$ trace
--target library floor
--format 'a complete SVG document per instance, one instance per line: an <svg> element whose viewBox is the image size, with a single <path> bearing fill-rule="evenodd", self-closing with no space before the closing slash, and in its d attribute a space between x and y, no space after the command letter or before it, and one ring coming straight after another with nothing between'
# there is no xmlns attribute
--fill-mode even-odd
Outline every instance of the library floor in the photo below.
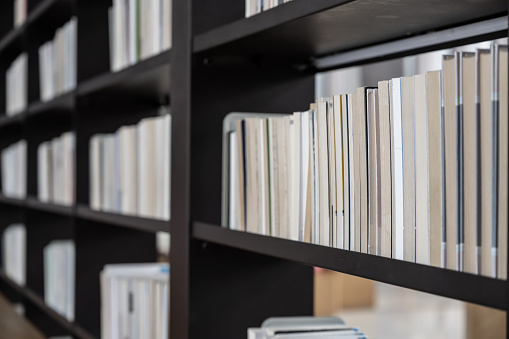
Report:
<svg viewBox="0 0 509 339"><path fill-rule="evenodd" d="M467 304L462 302L379 283L377 282L374 306L369 308L350 309L334 314L344 319L347 324L359 327L371 339L401 338L412 339L418 339L431 338L435 339L464 338L505 338L505 312ZM479 332L484 333L479 336Z"/></svg>
<svg viewBox="0 0 509 339"><path fill-rule="evenodd" d="M29 322L23 317L16 313L13 307L5 297L0 294L0 339L44 339L45 337Z"/></svg>

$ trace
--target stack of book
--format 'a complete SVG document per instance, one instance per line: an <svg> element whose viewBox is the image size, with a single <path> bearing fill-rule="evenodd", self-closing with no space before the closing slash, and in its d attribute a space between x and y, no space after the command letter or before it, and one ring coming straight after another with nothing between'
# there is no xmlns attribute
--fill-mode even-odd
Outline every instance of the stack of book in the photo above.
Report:
<svg viewBox="0 0 509 339"><path fill-rule="evenodd" d="M26 229L24 225L20 224L13 224L4 229L2 240L2 249L3 269L6 275L12 280L21 286L24 286L26 281Z"/></svg>
<svg viewBox="0 0 509 339"><path fill-rule="evenodd" d="M290 0L245 0L245 17L247 18L272 8L277 7L277 6L292 1Z"/></svg>
<svg viewBox="0 0 509 339"><path fill-rule="evenodd" d="M65 205L72 205L74 202L74 166L75 144L75 134L72 132L67 132L58 137L53 140L41 143L38 147L38 199L43 202L47 202Z"/></svg>
<svg viewBox="0 0 509 339"><path fill-rule="evenodd" d="M248 116L238 119L229 133L228 162L223 170L231 172L228 189L222 193L230 195L229 223L225 222L230 228L404 260L503 279L507 278L508 128L508 76L507 47L493 44L491 50L480 49L472 53L457 53L443 57L443 70L379 82L377 88L361 87L354 93L334 96L329 99L320 99L307 111L286 116L269 118Z"/></svg>
<svg viewBox="0 0 509 339"><path fill-rule="evenodd" d="M21 26L26 20L27 16L27 0L14 0L14 26L17 27Z"/></svg>
<svg viewBox="0 0 509 339"><path fill-rule="evenodd" d="M169 295L169 265L161 263L150 263L148 264L126 264L106 265L101 273L101 326L102 332L101 339L139 338L168 339Z"/></svg>
<svg viewBox="0 0 509 339"><path fill-rule="evenodd" d="M39 63L40 85L40 95L41 101L47 101L52 99L56 96L74 89L76 86L77 62L76 52L77 48L77 19L74 17L62 27L57 30L53 40L48 41L39 47Z"/></svg>
<svg viewBox="0 0 509 339"><path fill-rule="evenodd" d="M28 58L27 53L22 53L15 59L6 71L6 114L10 116L21 113L27 106L27 70L28 64L27 60Z"/></svg>
<svg viewBox="0 0 509 339"><path fill-rule="evenodd" d="M276 317L265 320L260 328L248 328L248 339L306 339L310 338L321 339L367 339L366 335L360 332L358 328L347 326L341 319L332 317Z"/></svg>
<svg viewBox="0 0 509 339"><path fill-rule="evenodd" d="M143 217L169 220L170 216L170 147L171 117L168 113L161 116L142 119L137 125L120 127L115 134L100 134L92 136L90 140L90 206L94 209Z"/></svg>
<svg viewBox="0 0 509 339"><path fill-rule="evenodd" d="M75 246L73 240L54 240L47 245L44 249L44 297L45 303L70 321L74 321L75 267Z"/></svg>
<svg viewBox="0 0 509 339"><path fill-rule="evenodd" d="M26 140L21 140L18 142L13 144L2 150L1 158L2 162L1 172L2 178L2 194L8 197L23 199L26 197L26 158L27 154L26 147Z"/></svg>
<svg viewBox="0 0 509 339"><path fill-rule="evenodd" d="M110 62L112 72L120 70L161 52L170 49L171 45L172 33L171 17L172 17L172 0L114 0L113 5L109 10Z"/></svg>

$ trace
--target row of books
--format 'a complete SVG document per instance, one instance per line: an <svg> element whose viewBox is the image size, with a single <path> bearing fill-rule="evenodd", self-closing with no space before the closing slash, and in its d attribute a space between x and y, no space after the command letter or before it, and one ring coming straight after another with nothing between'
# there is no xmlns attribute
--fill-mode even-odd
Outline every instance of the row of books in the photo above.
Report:
<svg viewBox="0 0 509 339"><path fill-rule="evenodd" d="M58 95L76 88L77 76L77 19L74 17L55 32L55 36L53 40L48 41L39 47L40 96L41 101L47 101L52 99Z"/></svg>
<svg viewBox="0 0 509 339"><path fill-rule="evenodd" d="M307 111L281 117L237 117L231 123L229 132L229 160L223 170L231 172L229 183L229 222L222 223L234 229L297 240L505 279L507 274L508 133L508 86L507 47L494 44L490 49L444 56L442 70L379 82L377 88L363 87L352 93L320 99Z"/></svg>
<svg viewBox="0 0 509 339"><path fill-rule="evenodd" d="M24 286L26 282L26 227L22 224L11 224L3 231L2 240L2 249L3 269L6 275L20 286Z"/></svg>
<svg viewBox="0 0 509 339"><path fill-rule="evenodd" d="M335 317L276 317L266 319L259 328L249 328L247 339L254 339L316 339L368 339L364 333L360 332L358 328L346 325L343 320Z"/></svg>
<svg viewBox="0 0 509 339"><path fill-rule="evenodd" d="M75 199L74 188L75 183L74 180L75 136L74 132L67 132L49 141L41 143L38 147L38 164L37 168L38 190L38 199L43 202L60 204L65 205L72 205Z"/></svg>
<svg viewBox="0 0 509 339"><path fill-rule="evenodd" d="M6 71L6 114L10 116L21 113L27 106L28 98L27 94L28 88L27 70L28 64L28 58L27 53L22 53L15 59Z"/></svg>
<svg viewBox="0 0 509 339"><path fill-rule="evenodd" d="M167 339L169 331L168 325L169 307L169 265L164 263L152 263L148 264L126 264L106 265L101 273L101 339L122 339L127 338L134 339L138 338Z"/></svg>
<svg viewBox="0 0 509 339"><path fill-rule="evenodd" d="M1 155L1 172L2 194L7 197L22 199L26 198L26 160L27 148L25 140L21 140L16 143L10 145L2 150Z"/></svg>
<svg viewBox="0 0 509 339"><path fill-rule="evenodd" d="M14 27L18 27L22 25L26 20L27 16L27 0L14 0Z"/></svg>
<svg viewBox="0 0 509 339"><path fill-rule="evenodd" d="M127 67L170 48L172 36L172 0L114 0L113 5L109 10L110 61L112 71L117 71Z"/></svg>
<svg viewBox="0 0 509 339"><path fill-rule="evenodd" d="M115 134L96 134L90 140L90 205L93 209L151 218L170 220L170 149L171 117L168 113L160 116L142 119L137 125L125 126L119 128Z"/></svg>
<svg viewBox="0 0 509 339"><path fill-rule="evenodd" d="M75 273L75 246L73 240L52 240L44 249L44 299L46 304L60 314L70 321L74 321Z"/></svg>
<svg viewBox="0 0 509 339"><path fill-rule="evenodd" d="M277 6L292 1L290 0L246 0L245 3L245 17L247 18L272 8L277 7Z"/></svg>

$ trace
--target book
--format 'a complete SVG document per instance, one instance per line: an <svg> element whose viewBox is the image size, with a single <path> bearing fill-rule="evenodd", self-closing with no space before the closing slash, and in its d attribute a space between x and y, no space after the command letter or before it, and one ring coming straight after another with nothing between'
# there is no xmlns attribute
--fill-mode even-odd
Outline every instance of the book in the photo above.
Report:
<svg viewBox="0 0 509 339"><path fill-rule="evenodd" d="M73 240L52 240L44 249L44 299L46 304L60 314L70 321L74 320L75 259L75 246Z"/></svg>
<svg viewBox="0 0 509 339"><path fill-rule="evenodd" d="M445 177L445 166L443 118L443 112L441 106L441 92L442 87L441 78L441 71L426 72L426 103L427 119L428 141L428 160L429 196L430 252L430 265L437 267L444 267L445 257L443 254L443 231L445 228L445 191L444 187Z"/></svg>
<svg viewBox="0 0 509 339"><path fill-rule="evenodd" d="M172 12L172 0L157 0L153 1L141 0L113 0L113 6L108 9L108 14L110 53L110 67L112 72L116 72L135 64L140 61L156 55L171 48L172 38L171 30Z"/></svg>
<svg viewBox="0 0 509 339"><path fill-rule="evenodd" d="M475 53L465 52L461 53L462 61L461 69L462 75L461 83L462 87L461 99L463 111L463 135L465 136L463 144L463 153L464 217L464 264L463 268L465 272L477 274L478 263L477 262L477 231L479 227L479 220L480 216L479 209L480 186L478 181L479 175L478 167L479 159L479 146L478 131L479 127L478 114L475 101L476 77Z"/></svg>
<svg viewBox="0 0 509 339"><path fill-rule="evenodd" d="M444 120L445 166L445 188L446 196L445 200L446 208L446 268L454 270L459 270L459 226L459 178L459 110L457 98L458 94L457 81L456 77L459 67L459 60L458 55L447 55L443 57L443 100Z"/></svg>
<svg viewBox="0 0 509 339"><path fill-rule="evenodd" d="M12 224L4 229L2 239L2 257L3 269L5 273L9 278L20 286L24 286L26 282L26 227L22 224Z"/></svg>
<svg viewBox="0 0 509 339"><path fill-rule="evenodd" d="M100 275L101 291L101 337L105 339L126 338L147 338L162 339L168 337L168 328L169 276L170 266L165 263L139 263L135 264L106 264Z"/></svg>
<svg viewBox="0 0 509 339"><path fill-rule="evenodd" d="M89 141L90 189L90 205L92 209L163 220L170 220L170 180L171 164L170 160L171 140L171 118L167 109L162 109L159 116L143 119L136 125L122 126L113 134L97 134L92 136Z"/></svg>
<svg viewBox="0 0 509 339"><path fill-rule="evenodd" d="M481 252L480 273L486 276L493 277L497 274L493 270L493 264L495 256L493 252L493 231L494 227L493 223L494 219L493 206L493 165L494 161L493 156L493 123L491 93L491 71L492 63L490 50L481 49L476 51L477 65L477 84L476 95L479 99L478 103L480 111L479 115L480 119L480 151L481 157L480 161L481 167L481 226Z"/></svg>
<svg viewBox="0 0 509 339"><path fill-rule="evenodd" d="M40 97L41 101L49 101L57 96L72 90L76 87L77 81L76 53L77 43L77 18L74 17L55 32L55 36L52 40L48 41L40 46L38 51L39 61L39 86Z"/></svg>
<svg viewBox="0 0 509 339"><path fill-rule="evenodd" d="M507 279L507 261L508 215L507 207L508 205L508 192L509 182L508 177L509 167L508 150L509 146L508 131L509 122L508 117L508 71L508 51L507 46L494 45L494 59L497 65L497 69L493 75L495 77L494 84L496 86L495 93L498 97L499 112L498 135L498 206L497 204L498 212L498 265L497 278L502 279Z"/></svg>
<svg viewBox="0 0 509 339"><path fill-rule="evenodd" d="M22 113L26 109L28 102L28 53L22 53L11 63L6 72L6 89L5 106L7 116L11 116Z"/></svg>
<svg viewBox="0 0 509 339"><path fill-rule="evenodd" d="M430 235L429 212L428 155L427 113L426 100L426 76L424 74L414 76L414 128L415 134L414 136L415 154L415 226L416 230L415 235L415 258L417 263L428 265L430 264Z"/></svg>
<svg viewBox="0 0 509 339"><path fill-rule="evenodd" d="M27 149L26 140L21 140L8 146L1 151L1 172L2 194L8 197L20 199L24 199L26 196L26 165Z"/></svg>

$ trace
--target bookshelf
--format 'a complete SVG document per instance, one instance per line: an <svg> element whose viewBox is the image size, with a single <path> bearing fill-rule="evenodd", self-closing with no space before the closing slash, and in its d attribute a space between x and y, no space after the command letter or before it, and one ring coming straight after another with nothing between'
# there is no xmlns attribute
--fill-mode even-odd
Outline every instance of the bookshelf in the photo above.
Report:
<svg viewBox="0 0 509 339"><path fill-rule="evenodd" d="M394 285L505 310L508 306L508 283L504 281L353 252L228 230L220 227L221 201L221 134L223 117L231 111L288 113L305 109L315 98L315 74L320 71L384 60L462 44L507 36L507 1L475 2L455 0L445 2L409 0L383 3L368 1L325 0L321 1L296 0L246 19L243 0L195 1L173 0L173 48L115 73L110 72L107 10L112 0L28 0L28 18L22 26L13 29L12 1L5 1L0 7L0 77L19 53L26 51L29 56L28 79L28 108L20 114L10 117L0 114L0 148L21 139L27 139L27 199L13 199L0 195L0 231L13 222L23 222L27 228L27 285L22 287L12 282L0 269L0 288L11 300L24 302L27 317L47 335L70 334L77 338L100 338L100 318L99 273L106 263L144 262L156 260L155 231L170 231L170 222L96 211L89 208L89 139L95 133L111 133L119 127L157 114L159 105L171 102L172 122L171 276L170 333L171 338L244 337L248 326L258 326L266 317L281 315L310 315L313 311L313 265ZM52 36L55 30L74 15L78 18L78 84L76 89L47 102L39 101L38 47ZM37 145L66 131L76 132L75 185L75 205L67 206L38 202L37 197ZM69 322L44 304L42 250L50 240L74 239L76 246L76 321ZM0 112L5 106L5 82L0 80Z"/></svg>

